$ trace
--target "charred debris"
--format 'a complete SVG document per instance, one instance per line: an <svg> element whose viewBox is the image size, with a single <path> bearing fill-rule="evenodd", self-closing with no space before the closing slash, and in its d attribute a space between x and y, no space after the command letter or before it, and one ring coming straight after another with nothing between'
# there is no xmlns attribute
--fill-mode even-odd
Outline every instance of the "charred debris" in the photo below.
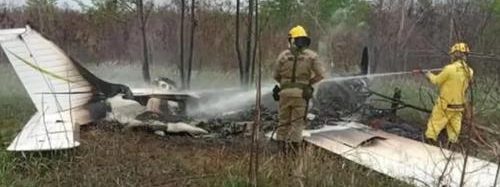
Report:
<svg viewBox="0 0 500 187"><path fill-rule="evenodd" d="M401 90L396 88L393 96L387 96L373 91L368 88L368 80L364 79L344 80L346 81L325 82L320 84L317 89L315 97L311 102L311 106L307 117L308 121L306 129L318 129L328 125L335 125L339 122L354 121L359 122L384 131L408 138L420 141L423 129L400 118L396 115L398 110L407 107L414 108L414 106L409 105L401 101ZM255 105L250 102L245 105L238 110L223 112L216 115L207 115L202 112L191 113L184 111L186 108L171 107L171 102L162 99L160 107L160 112L155 112L147 111L136 117L139 120L157 120L166 123L172 123L183 122L208 131L208 134L200 135L196 136L202 138L230 139L236 137L249 135L250 130L255 116ZM271 94L263 95L261 110L261 114L262 124L260 128L261 132L271 132L275 129L278 119L277 103L273 101ZM386 108L378 108L370 104L371 98L384 99L390 102L390 107ZM187 109L195 107L201 103L211 99L211 94L204 95L200 93L199 102L194 102L189 105ZM163 87L171 82L161 81L167 78L160 78L152 83L156 86ZM164 133L155 133L155 129L142 126L138 129L149 131L164 137Z"/></svg>

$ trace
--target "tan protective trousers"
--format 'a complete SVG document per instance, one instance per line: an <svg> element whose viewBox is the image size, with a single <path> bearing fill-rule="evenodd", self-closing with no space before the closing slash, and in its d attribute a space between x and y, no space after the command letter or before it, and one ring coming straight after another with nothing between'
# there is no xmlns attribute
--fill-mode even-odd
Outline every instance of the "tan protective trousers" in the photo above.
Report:
<svg viewBox="0 0 500 187"><path fill-rule="evenodd" d="M305 126L305 122L306 102L302 97L291 97L281 96L279 102L279 125L276 132L278 141L293 142L302 142L302 132Z"/></svg>

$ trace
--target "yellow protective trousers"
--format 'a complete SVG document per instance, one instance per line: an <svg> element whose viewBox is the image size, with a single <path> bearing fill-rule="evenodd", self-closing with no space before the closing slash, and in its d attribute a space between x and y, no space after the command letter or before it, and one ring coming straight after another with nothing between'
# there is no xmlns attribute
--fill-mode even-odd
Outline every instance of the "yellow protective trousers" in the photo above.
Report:
<svg viewBox="0 0 500 187"><path fill-rule="evenodd" d="M445 127L447 132L448 137L448 141L452 143L457 143L458 139L461 129L462 118L463 114L463 109L451 109L446 106L444 102L438 101L433 108L430 119L427 124L427 129L425 133L426 138L432 139L435 141L437 141L438 136Z"/></svg>
<svg viewBox="0 0 500 187"><path fill-rule="evenodd" d="M305 122L306 102L302 97L294 97L280 96L279 105L279 125L276 132L277 138L278 141L293 142L302 142L302 132L305 126Z"/></svg>

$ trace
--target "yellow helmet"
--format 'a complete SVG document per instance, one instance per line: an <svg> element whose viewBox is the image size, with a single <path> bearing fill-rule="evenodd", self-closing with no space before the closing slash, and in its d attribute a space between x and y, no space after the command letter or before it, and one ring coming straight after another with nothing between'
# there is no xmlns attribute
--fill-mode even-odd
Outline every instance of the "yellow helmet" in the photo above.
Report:
<svg viewBox="0 0 500 187"><path fill-rule="evenodd" d="M468 53L470 52L470 50L467 44L462 42L458 43L457 43L452 46L449 53L451 54L455 52L459 52Z"/></svg>
<svg viewBox="0 0 500 187"><path fill-rule="evenodd" d="M302 26L298 25L294 27L289 31L289 37L292 38L304 37L308 37L306 30L305 30Z"/></svg>

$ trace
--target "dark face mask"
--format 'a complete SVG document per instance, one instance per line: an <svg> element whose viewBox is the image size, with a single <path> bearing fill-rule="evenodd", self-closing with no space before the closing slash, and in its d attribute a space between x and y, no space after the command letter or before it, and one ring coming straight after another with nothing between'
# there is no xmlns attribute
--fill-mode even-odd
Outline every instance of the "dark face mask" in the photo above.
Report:
<svg viewBox="0 0 500 187"><path fill-rule="evenodd" d="M298 37L292 40L291 38L290 41L293 41L293 46L297 48L297 49L301 49L309 47L309 46L311 42L310 38L306 37Z"/></svg>
<svg viewBox="0 0 500 187"><path fill-rule="evenodd" d="M305 48L309 47L311 41L310 38L306 37L298 37L300 38L296 38L295 41L295 46L297 46L299 48Z"/></svg>
<svg viewBox="0 0 500 187"><path fill-rule="evenodd" d="M460 52L456 52L452 54L451 53L452 61L452 62L458 60L467 60L467 54L465 53Z"/></svg>

